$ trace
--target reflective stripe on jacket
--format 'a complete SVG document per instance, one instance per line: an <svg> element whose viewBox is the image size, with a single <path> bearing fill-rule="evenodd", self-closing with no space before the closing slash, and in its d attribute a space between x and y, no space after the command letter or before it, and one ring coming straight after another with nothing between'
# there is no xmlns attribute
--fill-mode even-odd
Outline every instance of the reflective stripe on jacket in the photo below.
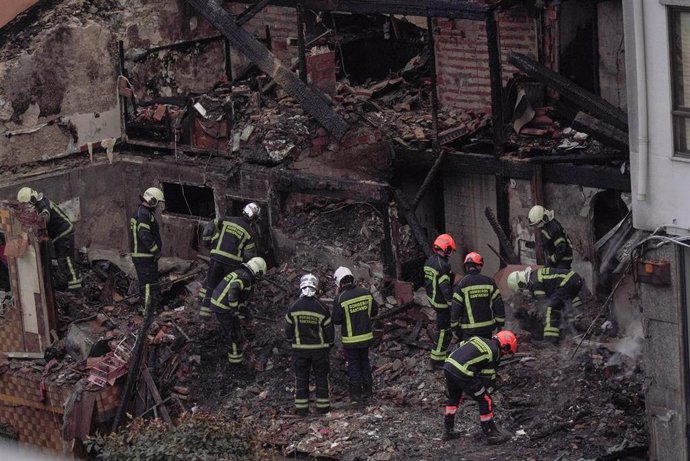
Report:
<svg viewBox="0 0 690 461"><path fill-rule="evenodd" d="M313 297L306 297L302 296L292 305L285 317L285 333L287 338L291 341L293 349L320 349L327 348L334 343L334 328L329 310L322 302Z"/></svg>
<svg viewBox="0 0 690 461"><path fill-rule="evenodd" d="M334 302L332 317L333 324L341 325L341 338L344 348L350 348L366 347L373 341L373 335L372 318L376 316L378 312L378 304L369 291L354 284L350 284L345 286L336 298Z"/></svg>
<svg viewBox="0 0 690 461"><path fill-rule="evenodd" d="M141 204L130 220L130 250L132 258L152 258L156 255L161 252L162 245L159 227L154 215L151 209Z"/></svg>
<svg viewBox="0 0 690 461"><path fill-rule="evenodd" d="M453 297L452 288L453 283L451 269L451 267L447 259L437 254L433 254L426 262L424 267L425 289L431 306L438 309L443 308L449 308L452 302Z"/></svg>

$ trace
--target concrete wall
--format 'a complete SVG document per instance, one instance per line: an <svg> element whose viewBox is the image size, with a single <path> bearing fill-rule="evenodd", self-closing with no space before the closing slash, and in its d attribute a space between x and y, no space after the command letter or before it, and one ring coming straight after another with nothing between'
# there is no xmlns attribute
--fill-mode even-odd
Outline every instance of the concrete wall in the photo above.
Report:
<svg viewBox="0 0 690 461"><path fill-rule="evenodd" d="M635 228L652 231L661 224L673 225L668 232L682 234L687 234L690 227L690 209L687 205L687 186L690 175L690 164L687 159L674 157L673 128L671 113L672 107L671 70L669 56L669 38L666 6L659 2L644 2L644 44L635 43L633 21L632 2L624 2L624 14L627 86L631 170L633 220ZM637 90L636 77L639 68L647 68L647 91L649 130L648 191L643 201L639 196L639 175L640 169ZM645 46L646 63L635 63L635 46Z"/></svg>
<svg viewBox="0 0 690 461"><path fill-rule="evenodd" d="M599 51L599 76L601 97L627 112L626 76L625 69L625 53L623 23L623 8L621 0L613 0L597 3L597 16Z"/></svg>
<svg viewBox="0 0 690 461"><path fill-rule="evenodd" d="M672 285L669 287L641 284L639 292L639 306L643 314L644 336L643 365L647 378L648 385L646 389L645 399L650 431L650 460L688 459L686 431L687 413L686 415L687 395L685 391L686 365L687 358L684 349L683 342L687 334L687 327L683 325L682 308L686 309L681 300L681 277L688 277L680 271L678 246L668 245L658 250L649 252L644 256L654 259L665 259L671 261L672 273Z"/></svg>

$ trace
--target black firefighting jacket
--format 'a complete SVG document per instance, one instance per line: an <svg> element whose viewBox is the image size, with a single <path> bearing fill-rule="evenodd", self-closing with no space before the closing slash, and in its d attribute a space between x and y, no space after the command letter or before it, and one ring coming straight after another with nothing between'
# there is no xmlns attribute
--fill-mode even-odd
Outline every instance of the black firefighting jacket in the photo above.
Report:
<svg viewBox="0 0 690 461"><path fill-rule="evenodd" d="M161 252L162 245L159 227L154 215L153 210L146 206L141 204L133 215L130 220L130 249L132 258L153 258Z"/></svg>
<svg viewBox="0 0 690 461"><path fill-rule="evenodd" d="M242 266L225 276L214 290L211 300L211 308L214 312L225 313L241 316L246 313L246 302L251 294L253 289L253 285L255 278L251 271L246 266Z"/></svg>
<svg viewBox="0 0 690 461"><path fill-rule="evenodd" d="M368 347L373 340L373 335L372 318L376 316L378 312L378 304L369 291L353 283L344 286L334 301L332 320L334 324L341 325L341 338L344 348L355 348Z"/></svg>
<svg viewBox="0 0 690 461"><path fill-rule="evenodd" d="M473 391L478 390L490 383L494 383L500 359L500 351L495 340L483 338L475 336L461 343L459 347L449 355L444 364L444 369L460 380L472 383L471 388L466 390Z"/></svg>
<svg viewBox="0 0 690 461"><path fill-rule="evenodd" d="M245 262L257 255L253 229L246 219L242 217L226 217L221 220L217 218L208 223L204 230L202 238L203 242L210 250L211 258L229 265Z"/></svg>
<svg viewBox="0 0 690 461"><path fill-rule="evenodd" d="M433 254L426 262L424 267L425 287L428 298L431 306L438 309L449 308L453 299L453 284L451 268L447 258L437 254Z"/></svg>
<svg viewBox="0 0 690 461"><path fill-rule="evenodd" d="M44 196L41 200L37 201L34 205L36 210L39 214L46 222L47 233L52 240L54 242L59 239L70 236L74 231L74 226L65 213L53 202Z"/></svg>
<svg viewBox="0 0 690 461"><path fill-rule="evenodd" d="M292 344L292 349L297 350L305 350L322 349L327 348L333 344L334 340L334 328L329 310L321 301L314 297L301 296L290 308L285 317L285 333L287 338Z"/></svg>
<svg viewBox="0 0 690 461"><path fill-rule="evenodd" d="M502 329L505 322L505 313L503 301L499 290L494 280L476 271L471 271L455 287L451 312L451 326L460 339L478 335L489 338L495 328Z"/></svg>
<svg viewBox="0 0 690 461"><path fill-rule="evenodd" d="M533 295L538 297L545 296L551 297L563 288L567 288L571 286L581 285L582 280L581 276L572 270L562 269L558 269L547 267L543 267L539 269L531 272L529 282L529 288Z"/></svg>
<svg viewBox="0 0 690 461"><path fill-rule="evenodd" d="M571 262L573 258L572 244L567 234L561 225L557 220L552 219L541 228L542 244L546 261L546 266L553 267L562 262Z"/></svg>

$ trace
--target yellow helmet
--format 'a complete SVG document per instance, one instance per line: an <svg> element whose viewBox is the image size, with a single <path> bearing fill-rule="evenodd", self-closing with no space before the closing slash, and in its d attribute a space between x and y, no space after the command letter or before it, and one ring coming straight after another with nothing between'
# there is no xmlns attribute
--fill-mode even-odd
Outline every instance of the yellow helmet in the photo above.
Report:
<svg viewBox="0 0 690 461"><path fill-rule="evenodd" d="M254 257L245 263L245 266L253 273L255 277L260 277L264 275L267 271L267 267L266 263L264 259L260 257Z"/></svg>
<svg viewBox="0 0 690 461"><path fill-rule="evenodd" d="M537 225L541 226L554 218L554 211L545 209L542 205L535 205L529 210L528 216L529 224L533 226Z"/></svg>
<svg viewBox="0 0 690 461"><path fill-rule="evenodd" d="M507 278L507 284L510 289L514 292L516 292L527 288L528 284L529 277L531 272L530 268L520 271L515 271L509 274Z"/></svg>
<svg viewBox="0 0 690 461"><path fill-rule="evenodd" d="M143 193L142 198L149 206L154 207L159 203L165 201L163 192L159 189L154 187L150 187Z"/></svg>
<svg viewBox="0 0 690 461"><path fill-rule="evenodd" d="M17 194L17 200L21 203L34 203L42 199L42 194L28 187L22 187Z"/></svg>

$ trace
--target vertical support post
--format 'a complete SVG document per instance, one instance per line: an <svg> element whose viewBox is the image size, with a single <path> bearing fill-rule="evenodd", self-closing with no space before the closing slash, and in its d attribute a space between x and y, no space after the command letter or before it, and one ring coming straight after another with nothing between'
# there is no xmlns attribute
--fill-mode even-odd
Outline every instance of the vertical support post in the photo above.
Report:
<svg viewBox="0 0 690 461"><path fill-rule="evenodd" d="M543 175L542 170L543 169L541 164L534 164L531 182L532 204L535 205L544 205ZM542 261L544 261L543 249L541 239L541 232L537 229L535 232L535 256L538 264Z"/></svg>
<svg viewBox="0 0 690 461"><path fill-rule="evenodd" d="M119 69L120 74L126 78L128 78L128 73L125 64L125 59L124 44L122 40L118 40L118 45ZM129 121L129 117L127 105L127 100L124 96L120 96L121 109L122 113L122 118L123 124L122 129L126 137L127 129L127 125ZM118 87L120 82L117 81Z"/></svg>
<svg viewBox="0 0 690 461"><path fill-rule="evenodd" d="M497 22L495 16L494 10L490 10L487 14L486 23L486 27L488 51L491 89L491 101L493 126L494 154L497 158L501 157L504 151L504 133L503 128L504 122L503 115L503 93L500 51L500 42Z"/></svg>
<svg viewBox="0 0 690 461"><path fill-rule="evenodd" d="M375 205L381 215L383 223L384 238L383 251L383 270L385 275L397 279L401 278L401 269L398 252L399 237L398 239L397 209L385 203Z"/></svg>
<svg viewBox="0 0 690 461"><path fill-rule="evenodd" d="M225 63L225 71L227 80L231 85L233 81L231 49L230 41L226 39L228 38L223 38Z"/></svg>
<svg viewBox="0 0 690 461"><path fill-rule="evenodd" d="M427 17L427 35L429 51L430 78L431 80L431 103L432 117L433 139L433 147L435 152L438 153L439 149L438 130L438 116L439 106L438 99L437 76L436 67L435 44L433 29L433 20L431 17Z"/></svg>
<svg viewBox="0 0 690 461"><path fill-rule="evenodd" d="M503 102L503 93L499 33L494 9L490 9L486 17L486 27L491 89L491 100L493 129L494 155L497 163L504 152L504 125ZM507 180L500 169L496 177L496 197L497 219L500 226L509 238L511 234L509 214L509 207L507 191ZM502 248L502 256L507 257L504 253Z"/></svg>
<svg viewBox="0 0 690 461"><path fill-rule="evenodd" d="M306 55L306 51L304 31L304 12L301 4L298 4L296 9L298 17L297 22L297 34L298 48L299 70L299 76L303 83L307 83Z"/></svg>

